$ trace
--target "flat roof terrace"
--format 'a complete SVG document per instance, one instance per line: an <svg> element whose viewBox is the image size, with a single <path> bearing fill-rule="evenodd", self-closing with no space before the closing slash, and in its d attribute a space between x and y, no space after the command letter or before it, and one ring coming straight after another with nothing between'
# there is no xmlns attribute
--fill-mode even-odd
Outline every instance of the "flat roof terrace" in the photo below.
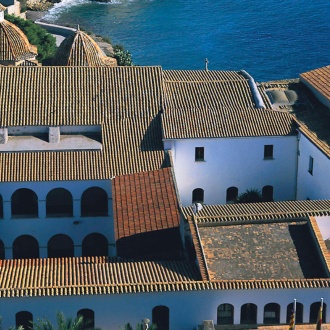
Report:
<svg viewBox="0 0 330 330"><path fill-rule="evenodd" d="M201 242L204 253L209 275L211 280L250 280L293 279L322 278L327 277L326 272L320 258L307 221L298 219L288 222L276 222L207 226L198 225L198 229Z"/></svg>

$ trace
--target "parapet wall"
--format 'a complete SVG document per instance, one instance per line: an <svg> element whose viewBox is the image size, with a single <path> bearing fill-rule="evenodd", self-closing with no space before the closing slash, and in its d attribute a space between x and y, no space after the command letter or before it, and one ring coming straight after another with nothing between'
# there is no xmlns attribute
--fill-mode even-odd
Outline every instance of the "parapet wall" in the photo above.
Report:
<svg viewBox="0 0 330 330"><path fill-rule="evenodd" d="M65 37L67 37L75 33L76 29L71 28L57 25L46 23L38 21L35 21L36 25L37 24L43 28L48 32L52 34L59 35Z"/></svg>

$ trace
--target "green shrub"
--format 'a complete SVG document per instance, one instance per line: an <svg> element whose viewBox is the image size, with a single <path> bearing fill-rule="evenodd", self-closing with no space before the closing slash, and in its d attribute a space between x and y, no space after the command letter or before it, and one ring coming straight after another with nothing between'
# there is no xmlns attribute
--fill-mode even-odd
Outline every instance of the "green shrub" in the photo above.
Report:
<svg viewBox="0 0 330 330"><path fill-rule="evenodd" d="M119 66L133 66L132 57L131 53L128 52L130 51L125 50L123 46L121 45L115 45L113 48L114 52L114 56L116 59Z"/></svg>
<svg viewBox="0 0 330 330"><path fill-rule="evenodd" d="M243 193L238 196L238 198L237 202L240 203L254 203L261 202L262 200L262 196L261 192L257 189L252 189L248 190L245 190L247 191Z"/></svg>
<svg viewBox="0 0 330 330"><path fill-rule="evenodd" d="M57 47L56 46L56 40L54 36L50 34L44 29L30 20L25 20L21 18L11 15L5 15L5 19L16 25L17 27L21 29L28 39L31 44L37 46L38 52L37 60L41 61L54 57Z"/></svg>

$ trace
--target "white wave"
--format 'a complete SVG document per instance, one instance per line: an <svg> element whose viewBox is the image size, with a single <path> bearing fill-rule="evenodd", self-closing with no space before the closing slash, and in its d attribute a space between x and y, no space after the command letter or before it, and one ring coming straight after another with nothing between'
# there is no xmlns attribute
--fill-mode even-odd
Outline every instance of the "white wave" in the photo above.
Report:
<svg viewBox="0 0 330 330"><path fill-rule="evenodd" d="M45 15L42 19L47 21L52 22L57 18L65 11L69 8L80 5L82 4L92 2L89 0L62 0L61 2L57 3L51 8L47 11Z"/></svg>

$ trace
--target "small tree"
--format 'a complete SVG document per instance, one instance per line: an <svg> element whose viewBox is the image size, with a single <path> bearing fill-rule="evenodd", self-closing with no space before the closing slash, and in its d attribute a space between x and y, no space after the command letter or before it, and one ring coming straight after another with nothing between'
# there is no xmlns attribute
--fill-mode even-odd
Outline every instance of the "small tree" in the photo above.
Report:
<svg viewBox="0 0 330 330"><path fill-rule="evenodd" d="M115 45L113 48L114 52L114 56L116 59L119 66L133 66L132 57L131 53L124 49L125 48L121 45Z"/></svg>
<svg viewBox="0 0 330 330"><path fill-rule="evenodd" d="M57 330L80 330L83 324L83 317L79 316L73 319L74 318L66 318L64 314L62 312L58 312L56 316L57 324ZM54 330L56 329L48 319L44 317L45 318L39 319L38 318L37 323L33 323L33 329L40 330Z"/></svg>
<svg viewBox="0 0 330 330"><path fill-rule="evenodd" d="M50 58L54 56L57 48L56 45L56 40L54 36L50 34L44 29L30 20L25 20L21 18L17 17L13 15L5 15L5 19L14 24L19 28L20 28L27 38L31 44L37 46L38 52L37 60L41 61Z"/></svg>
<svg viewBox="0 0 330 330"><path fill-rule="evenodd" d="M240 203L254 203L261 202L262 200L262 196L261 192L257 189L249 189L245 192L243 193L238 196L237 202Z"/></svg>

